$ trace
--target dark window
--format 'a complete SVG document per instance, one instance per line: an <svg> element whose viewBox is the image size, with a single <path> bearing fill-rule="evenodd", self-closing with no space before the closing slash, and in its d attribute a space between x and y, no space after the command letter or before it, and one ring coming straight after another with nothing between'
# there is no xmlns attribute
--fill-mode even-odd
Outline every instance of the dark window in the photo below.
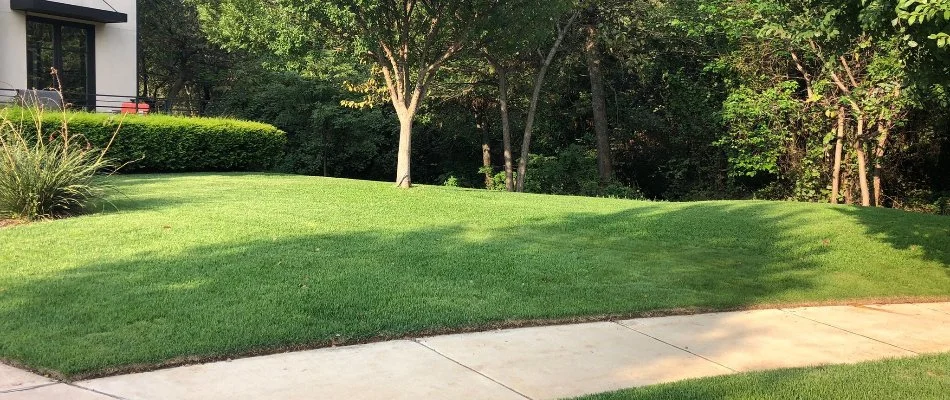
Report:
<svg viewBox="0 0 950 400"><path fill-rule="evenodd" d="M61 89L65 102L73 107L91 109L95 104L94 49L94 27L89 25L30 17L27 22L27 45L28 85L30 89ZM58 72L55 78L50 71L54 69Z"/></svg>

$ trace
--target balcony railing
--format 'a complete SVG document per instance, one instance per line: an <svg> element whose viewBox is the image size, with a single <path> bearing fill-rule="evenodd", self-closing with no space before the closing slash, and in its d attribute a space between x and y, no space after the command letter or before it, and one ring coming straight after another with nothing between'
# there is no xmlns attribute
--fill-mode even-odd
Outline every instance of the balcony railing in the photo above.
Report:
<svg viewBox="0 0 950 400"><path fill-rule="evenodd" d="M63 100L63 96L57 92L41 91L30 91L5 88L0 88L0 105L34 104L38 101L47 108L55 108L64 107L71 110L110 113L121 113L126 103L141 104L147 104L150 113L181 115L195 115L199 113L190 107L168 107L168 101L164 98L145 97L122 95L101 94L68 96L74 98L88 99L85 103L95 103L93 104L78 104Z"/></svg>

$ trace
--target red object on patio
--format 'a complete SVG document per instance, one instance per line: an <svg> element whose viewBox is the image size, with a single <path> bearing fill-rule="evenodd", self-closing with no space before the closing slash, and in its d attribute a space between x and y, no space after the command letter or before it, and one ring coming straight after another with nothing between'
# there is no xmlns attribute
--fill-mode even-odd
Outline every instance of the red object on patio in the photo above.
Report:
<svg viewBox="0 0 950 400"><path fill-rule="evenodd" d="M140 114L145 115L149 113L150 109L150 105L146 103L142 102L135 102L131 101L122 103L121 110L121 114Z"/></svg>

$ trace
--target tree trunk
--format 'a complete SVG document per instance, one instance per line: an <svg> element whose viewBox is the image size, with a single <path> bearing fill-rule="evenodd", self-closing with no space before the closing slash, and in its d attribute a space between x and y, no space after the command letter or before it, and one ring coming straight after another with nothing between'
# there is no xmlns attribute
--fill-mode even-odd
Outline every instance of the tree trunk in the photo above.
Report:
<svg viewBox="0 0 950 400"><path fill-rule="evenodd" d="M169 114L173 113L179 96L185 85L184 77L180 76L179 77L169 90L168 95L165 106L165 112Z"/></svg>
<svg viewBox="0 0 950 400"><path fill-rule="evenodd" d="M885 123L882 122L878 124L879 130L879 136L874 155L873 188L874 186L874 205L877 207L883 207L882 171L883 165L882 160L886 153L886 146L889 135L889 130Z"/></svg>
<svg viewBox="0 0 950 400"><path fill-rule="evenodd" d="M210 87L206 85L202 86L203 95L201 104L199 112L199 116L207 116L207 110L212 100L212 92Z"/></svg>
<svg viewBox="0 0 950 400"><path fill-rule="evenodd" d="M149 98L149 82L150 82L148 74L143 67L143 71L141 77L141 90L140 97L145 98Z"/></svg>
<svg viewBox="0 0 950 400"><path fill-rule="evenodd" d="M411 136L414 116L407 112L398 112L400 123L400 135L399 142L396 181L396 185L401 188L407 189L411 187L412 183L410 173L411 151Z"/></svg>
<svg viewBox="0 0 950 400"><path fill-rule="evenodd" d="M500 66L493 62L498 77L499 93L499 105L501 117L503 138L503 145L505 172L505 184L507 192L513 192L515 188L514 171L510 117L508 105L508 90L507 71Z"/></svg>
<svg viewBox="0 0 950 400"><path fill-rule="evenodd" d="M857 135L854 142L854 149L857 157L858 165L860 192L861 190L861 205L868 208L871 204L867 167L866 152L865 147L863 142L865 121L864 116L859 116L858 120Z"/></svg>
<svg viewBox="0 0 950 400"><path fill-rule="evenodd" d="M832 183L831 204L838 204L840 195L842 157L844 144L846 116L844 107L840 107L838 111L838 120L837 133L834 157L833 178Z"/></svg>
<svg viewBox="0 0 950 400"><path fill-rule="evenodd" d="M607 117L606 105L601 54L597 39L599 34L597 26L597 13L594 9L591 23L585 27L586 35L586 42L584 47L590 80L593 117L597 146L598 171L601 183L606 183L613 179L612 158Z"/></svg>
<svg viewBox="0 0 950 400"><path fill-rule="evenodd" d="M518 166L518 176L516 188L518 192L524 192L528 160L530 156L530 146L532 138L534 123L536 117L537 107L540 95L540 92L544 77L550 64L546 62L542 67L537 77L527 116L521 151L521 155Z"/></svg>
<svg viewBox="0 0 950 400"><path fill-rule="evenodd" d="M536 78L527 116L518 169L517 192L524 192L527 173L527 165L530 154L530 147L540 94L547 72L567 33L580 13L575 12L564 27L559 27L558 36L543 62Z"/></svg>
<svg viewBox="0 0 950 400"><path fill-rule="evenodd" d="M843 185L842 187L845 204L849 205L853 205L854 201L853 184L850 170L845 170L842 177Z"/></svg>
<svg viewBox="0 0 950 400"><path fill-rule="evenodd" d="M327 136L326 132L330 129L323 128L325 129L321 129L321 159L323 174L324 177L329 177L328 170L328 147Z"/></svg>
<svg viewBox="0 0 950 400"><path fill-rule="evenodd" d="M493 176L494 175L492 166L491 157L490 135L490 131L487 120L483 114L477 112L476 117L479 122L479 126L482 132L482 164L485 177L485 185L486 189L492 189L492 185L494 181Z"/></svg>

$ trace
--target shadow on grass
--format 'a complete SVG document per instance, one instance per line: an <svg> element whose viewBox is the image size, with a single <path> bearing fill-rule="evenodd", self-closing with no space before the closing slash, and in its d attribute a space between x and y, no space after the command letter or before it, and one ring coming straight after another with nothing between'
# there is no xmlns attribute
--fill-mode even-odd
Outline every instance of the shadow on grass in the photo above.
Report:
<svg viewBox="0 0 950 400"><path fill-rule="evenodd" d="M95 214L128 213L140 211L160 211L167 208L180 206L187 203L183 200L171 199L167 197L147 197L137 196L133 198L126 195L122 192L117 191L111 193L107 198L95 201L89 208L86 213L88 215Z"/></svg>
<svg viewBox="0 0 950 400"><path fill-rule="evenodd" d="M766 303L826 301L880 294L847 290L848 282L828 285L827 275L835 272L834 262L820 261L829 250L823 243L835 228L803 230L811 221L802 213L771 203L728 204L710 203L674 207L633 203L638 207L607 215L577 214L557 220L537 220L490 230L461 225L402 231L396 227L325 235L279 236L252 241L226 242L175 250L161 244L130 259L102 258L98 261L53 275L27 276L0 289L0 356L42 370L60 372L70 376L85 376L224 357L423 334L524 324L528 321L556 320L565 321L643 315L658 311L695 311L733 309Z"/></svg>
<svg viewBox="0 0 950 400"><path fill-rule="evenodd" d="M923 258L941 263L946 270L950 275L950 217L907 212L889 209L873 209L841 208L836 210L858 221L865 228L868 235L878 238L898 250L907 250L920 253Z"/></svg>

